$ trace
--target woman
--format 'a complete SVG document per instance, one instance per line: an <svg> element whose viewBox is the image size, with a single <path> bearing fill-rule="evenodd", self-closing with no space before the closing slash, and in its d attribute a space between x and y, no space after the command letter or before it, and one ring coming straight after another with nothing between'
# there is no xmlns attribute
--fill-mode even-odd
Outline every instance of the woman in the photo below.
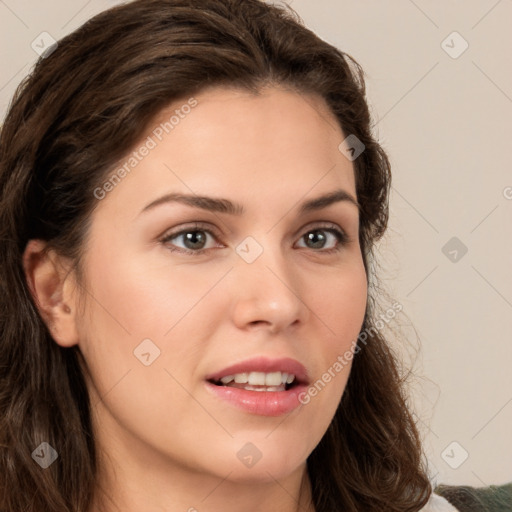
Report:
<svg viewBox="0 0 512 512"><path fill-rule="evenodd" d="M0 143L1 334L0 399L1 473L0 509L7 511L155 511L159 510L404 511L454 510L443 498L433 495L424 465L419 436L408 408L398 365L380 330L401 311L397 302L378 318L372 248L388 226L389 159L371 134L362 70L357 63L307 30L293 14L256 0L138 0L97 15L45 54L15 96L3 126Z"/></svg>

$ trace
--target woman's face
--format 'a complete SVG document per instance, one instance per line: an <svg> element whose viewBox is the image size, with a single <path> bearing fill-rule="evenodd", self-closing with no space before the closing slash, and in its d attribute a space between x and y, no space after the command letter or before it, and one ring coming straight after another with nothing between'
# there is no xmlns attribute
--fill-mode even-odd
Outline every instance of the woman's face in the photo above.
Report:
<svg viewBox="0 0 512 512"><path fill-rule="evenodd" d="M100 188L86 247L84 292L85 314L76 320L80 346L89 370L94 424L99 445L120 467L188 470L241 482L282 478L304 468L304 462L325 433L339 403L349 375L350 359L340 366L339 357L352 348L365 316L367 282L358 237L358 207L348 200L311 201L341 191L356 198L353 164L337 147L346 138L320 98L275 88L268 89L260 96L228 88L215 88L167 108L150 126L138 146L115 169L118 178ZM295 375L291 388L283 391L282 381ZM307 391L317 381L317 393ZM340 242L338 231L348 239Z"/></svg>

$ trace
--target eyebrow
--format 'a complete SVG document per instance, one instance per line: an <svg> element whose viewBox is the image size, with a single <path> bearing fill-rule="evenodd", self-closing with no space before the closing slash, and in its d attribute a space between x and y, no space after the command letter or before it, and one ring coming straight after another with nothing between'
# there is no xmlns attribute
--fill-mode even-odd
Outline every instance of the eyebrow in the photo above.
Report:
<svg viewBox="0 0 512 512"><path fill-rule="evenodd" d="M239 216L244 213L244 207L240 204L227 199L177 193L169 193L155 200L143 208L141 214L155 208L160 205L175 202L213 212L224 213ZM357 200L349 193L344 190L339 189L309 200L302 203L299 209L300 214L323 209L337 202L346 202L355 206L360 210L360 205Z"/></svg>

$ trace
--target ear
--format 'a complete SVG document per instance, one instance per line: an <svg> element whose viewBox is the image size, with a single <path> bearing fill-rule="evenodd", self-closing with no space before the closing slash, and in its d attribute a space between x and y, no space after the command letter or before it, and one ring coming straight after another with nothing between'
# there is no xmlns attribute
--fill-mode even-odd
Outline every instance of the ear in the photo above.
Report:
<svg viewBox="0 0 512 512"><path fill-rule="evenodd" d="M56 254L54 250L44 251L47 243L41 240L30 240L27 245L23 254L23 266L27 282L34 300L43 319L56 343L64 347L70 347L78 343L78 334L76 326L77 304L76 288L73 275L69 272L70 266L64 259Z"/></svg>

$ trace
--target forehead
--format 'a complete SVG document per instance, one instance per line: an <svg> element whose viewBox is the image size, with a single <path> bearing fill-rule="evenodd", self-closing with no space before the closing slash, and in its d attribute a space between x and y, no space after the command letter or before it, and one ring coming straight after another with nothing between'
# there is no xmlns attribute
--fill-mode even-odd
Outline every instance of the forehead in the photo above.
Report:
<svg viewBox="0 0 512 512"><path fill-rule="evenodd" d="M111 201L117 196L123 196L123 204L140 207L157 192L170 191L225 196L231 192L239 198L250 200L256 198L271 200L271 190L284 192L292 198L306 193L311 189L319 193L341 187L355 195L355 184L352 163L339 151L338 146L345 137L337 120L321 97L280 88L266 88L259 95L240 89L216 87L178 101L159 112L148 126L134 150L145 155L141 158L132 154L121 160L117 167L126 169L122 180L103 202Z"/></svg>
<svg viewBox="0 0 512 512"><path fill-rule="evenodd" d="M274 142L296 144L303 140L318 144L322 138L324 146L342 137L342 131L336 118L322 97L315 94L300 92L280 86L263 88L256 94L247 90L231 87L213 87L205 90L194 96L196 106L187 110L186 115L180 115L179 124L186 124L187 129L178 130L178 126L173 127L172 133L186 132L181 135L189 135L193 131L196 139L205 134L223 139L229 148L229 139L240 140L250 143L252 138L260 142ZM185 110L188 100L182 99L160 112L151 124L156 127L169 121L173 114Z"/></svg>

